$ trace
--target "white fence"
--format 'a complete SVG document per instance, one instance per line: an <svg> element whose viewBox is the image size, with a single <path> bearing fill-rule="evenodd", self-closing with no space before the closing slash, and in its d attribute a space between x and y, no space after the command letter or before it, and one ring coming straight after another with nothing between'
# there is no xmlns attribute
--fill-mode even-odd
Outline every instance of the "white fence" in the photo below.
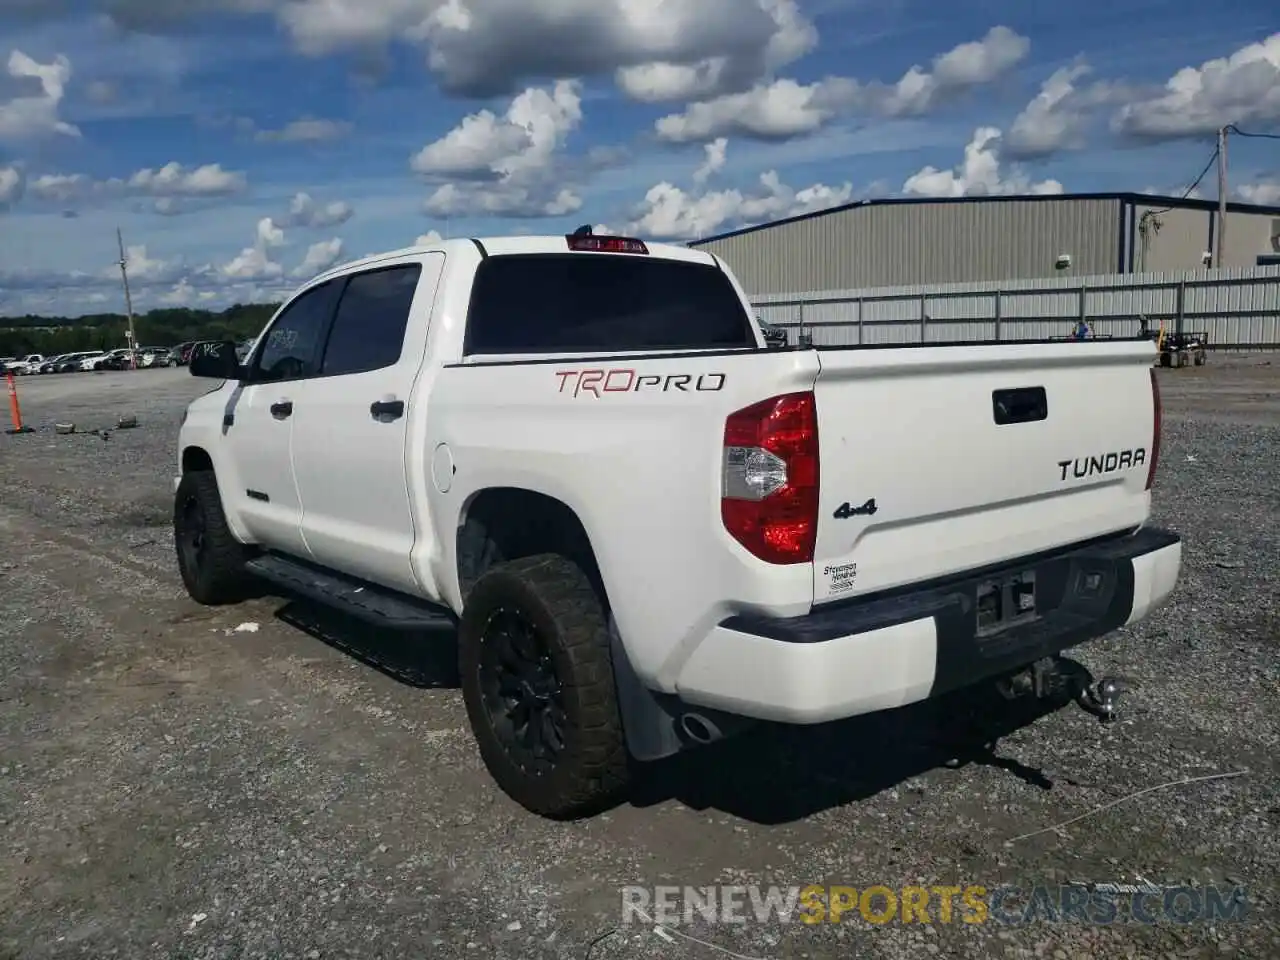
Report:
<svg viewBox="0 0 1280 960"><path fill-rule="evenodd" d="M802 332L820 346L961 341L1033 340L1067 336L1083 316L1098 335L1133 336L1140 332L1140 316L1146 317L1153 332L1162 322L1167 332L1206 333L1210 348L1238 350L1280 349L1280 265L1250 268L1145 274L1123 274L1016 281L963 283L859 290L824 291L750 297L758 317L766 323L786 329L793 344Z"/></svg>

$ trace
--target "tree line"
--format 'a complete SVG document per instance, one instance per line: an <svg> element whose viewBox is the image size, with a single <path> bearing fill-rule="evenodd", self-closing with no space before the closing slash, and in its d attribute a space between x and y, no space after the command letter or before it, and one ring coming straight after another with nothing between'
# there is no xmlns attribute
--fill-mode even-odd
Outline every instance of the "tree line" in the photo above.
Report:
<svg viewBox="0 0 1280 960"><path fill-rule="evenodd" d="M18 356L37 353L47 356L80 351L114 349L126 346L127 316L111 313L69 318L30 315L0 318L0 356ZM134 316L134 325L139 345L143 347L162 347L195 340L239 340L257 335L278 308L279 304L237 304L219 312L186 308L157 309Z"/></svg>

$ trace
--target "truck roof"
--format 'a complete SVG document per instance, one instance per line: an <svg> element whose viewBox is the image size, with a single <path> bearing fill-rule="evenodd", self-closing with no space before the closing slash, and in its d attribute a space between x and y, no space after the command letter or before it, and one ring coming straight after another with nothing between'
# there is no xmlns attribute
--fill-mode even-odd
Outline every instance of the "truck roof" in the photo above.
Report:
<svg viewBox="0 0 1280 960"><path fill-rule="evenodd" d="M442 251L446 253L463 248L475 248L478 244L488 254L499 255L550 253L568 253L566 234L553 235L503 236L447 239L432 244L416 245L370 255L360 259L340 264L318 275L309 284L327 278L341 275L382 261L419 253ZM716 262L712 255L704 251L677 245L644 241L650 257L679 260L710 265Z"/></svg>

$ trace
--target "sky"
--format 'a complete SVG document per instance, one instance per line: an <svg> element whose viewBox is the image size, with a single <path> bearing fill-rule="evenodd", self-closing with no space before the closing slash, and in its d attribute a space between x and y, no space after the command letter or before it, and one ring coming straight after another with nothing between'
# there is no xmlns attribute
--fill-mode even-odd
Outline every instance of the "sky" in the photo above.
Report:
<svg viewBox="0 0 1280 960"><path fill-rule="evenodd" d="M74 315L123 310L115 230L122 231L136 310L274 300L334 264L443 237L566 233L585 223L606 231L679 242L865 198L1114 191L1184 195L1213 156L1216 128L1231 122L1247 134L1280 132L1280 15L1273 0L1088 0L1067 4L998 0L945 4L915 0L53 0L0 0L0 314ZM1280 205L1280 139L1231 136L1228 149L1231 199ZM1212 169L1192 195L1217 196Z"/></svg>

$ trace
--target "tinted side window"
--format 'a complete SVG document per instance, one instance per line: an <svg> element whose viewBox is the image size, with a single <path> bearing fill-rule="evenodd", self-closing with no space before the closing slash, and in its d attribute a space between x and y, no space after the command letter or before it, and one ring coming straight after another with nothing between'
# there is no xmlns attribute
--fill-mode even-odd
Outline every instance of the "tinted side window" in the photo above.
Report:
<svg viewBox="0 0 1280 960"><path fill-rule="evenodd" d="M603 254L492 255L478 267L468 317L466 352L471 354L635 351L640 350L756 347L756 340L747 315L727 276L715 266L647 257Z"/></svg>
<svg viewBox="0 0 1280 960"><path fill-rule="evenodd" d="M314 376L318 373L320 351L325 331L331 316L339 282L329 281L306 292L292 302L280 315L267 332L266 341L257 348L250 379L256 381L282 381Z"/></svg>
<svg viewBox="0 0 1280 960"><path fill-rule="evenodd" d="M379 369L395 364L400 358L412 303L422 267L418 264L408 264L354 275L348 281L340 299L334 322L325 351L322 369L324 375L351 374Z"/></svg>

